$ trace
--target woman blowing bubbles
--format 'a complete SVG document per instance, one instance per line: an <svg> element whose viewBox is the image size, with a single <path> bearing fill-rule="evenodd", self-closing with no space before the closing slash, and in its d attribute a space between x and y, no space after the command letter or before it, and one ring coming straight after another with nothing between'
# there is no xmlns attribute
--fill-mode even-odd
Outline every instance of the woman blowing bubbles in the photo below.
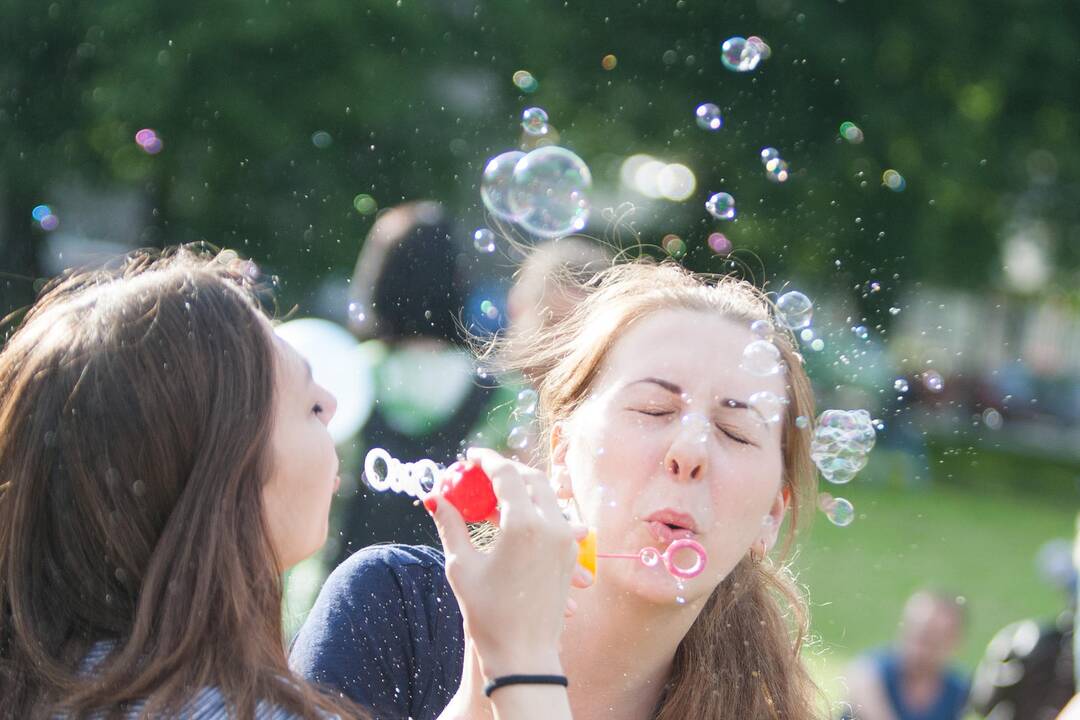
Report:
<svg viewBox="0 0 1080 720"><path fill-rule="evenodd" d="M760 338L750 330L755 321L771 322L768 302L751 285L726 278L712 284L675 266L636 262L613 267L592 281L587 296L565 321L501 349L506 369L530 368L540 396L539 416L550 448L547 477L486 450L472 453L491 476L519 476L535 487L549 477L559 496L577 507L584 523L597 529L601 553L633 554L645 547L663 548L682 536L701 542L709 555L705 572L690 580L678 582L662 568L625 560L602 560L594 586L570 591L575 608L565 627L556 664L570 678L569 697L575 719L814 718L815 691L798 657L805 610L788 577L767 556L789 511L789 534L795 531L801 506L812 500L813 477L808 434L796 426L796 417L813 415L810 385L788 336L777 333L772 340L783 362L779 372L764 375L748 372L742 365L744 347ZM375 709L377 717L433 718L441 712L461 718L486 717L488 702L480 690L485 672L463 639L462 620L444 581L438 553L424 548L396 546L362 550L334 571L291 652L291 665L302 674ZM788 401L778 419L753 409L749 397L766 390Z"/></svg>
<svg viewBox="0 0 1080 720"><path fill-rule="evenodd" d="M338 457L326 426L335 412L335 398L313 381L304 359L275 335L235 254L212 257L183 248L162 258L138 252L112 271L70 274L48 288L0 352L0 699L0 719L92 717L319 719L367 716L347 701L323 693L289 672L281 634L281 574L325 543L330 499L337 486ZM451 567L463 593L457 600L467 615L481 612L504 631L473 637L480 661L493 676L529 672L534 658L554 655L575 557L574 532L557 510L554 494L547 486L528 490L521 476L502 474L494 487L506 507L502 537L489 555L459 553ZM566 692L562 687L519 685L502 689L492 699L500 719L569 718ZM468 545L465 528L443 509L441 530L448 548ZM538 546L544 555L537 564L524 562Z"/></svg>

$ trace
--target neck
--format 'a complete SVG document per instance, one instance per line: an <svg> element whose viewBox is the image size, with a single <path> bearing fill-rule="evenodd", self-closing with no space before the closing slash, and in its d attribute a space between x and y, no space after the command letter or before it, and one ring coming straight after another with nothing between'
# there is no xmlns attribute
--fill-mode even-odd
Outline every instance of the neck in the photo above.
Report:
<svg viewBox="0 0 1080 720"><path fill-rule="evenodd" d="M640 720L651 718L669 678L676 649L697 617L705 600L684 605L647 602L599 583L589 589L572 591L578 606L573 617L568 620L563 636L561 658L570 682L569 694L574 718L578 720L613 717Z"/></svg>

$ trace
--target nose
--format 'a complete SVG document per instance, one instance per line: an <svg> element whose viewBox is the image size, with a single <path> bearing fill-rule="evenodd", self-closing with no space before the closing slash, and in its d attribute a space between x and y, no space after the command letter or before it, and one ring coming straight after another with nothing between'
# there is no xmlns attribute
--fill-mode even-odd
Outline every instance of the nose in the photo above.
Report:
<svg viewBox="0 0 1080 720"><path fill-rule="evenodd" d="M664 458L665 469L674 479L682 481L699 481L705 477L708 466L708 443L711 425L706 417L694 414L684 416L680 427Z"/></svg>

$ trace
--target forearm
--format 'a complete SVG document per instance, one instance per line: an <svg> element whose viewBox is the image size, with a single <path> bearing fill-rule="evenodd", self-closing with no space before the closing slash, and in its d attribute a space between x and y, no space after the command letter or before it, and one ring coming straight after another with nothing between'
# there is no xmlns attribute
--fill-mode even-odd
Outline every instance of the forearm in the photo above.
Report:
<svg viewBox="0 0 1080 720"><path fill-rule="evenodd" d="M511 685L499 689L490 696L490 703L494 711L493 715L496 720L571 720L572 716L566 688L556 685Z"/></svg>

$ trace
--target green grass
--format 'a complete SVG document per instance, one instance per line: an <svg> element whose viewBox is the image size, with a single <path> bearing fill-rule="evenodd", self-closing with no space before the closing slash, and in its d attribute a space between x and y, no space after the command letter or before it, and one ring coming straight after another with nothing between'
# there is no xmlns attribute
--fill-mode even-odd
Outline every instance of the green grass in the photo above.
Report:
<svg viewBox="0 0 1080 720"><path fill-rule="evenodd" d="M1077 514L1076 469L1067 474L1060 467L1046 468L1034 461L1018 462L1013 458L980 452L973 467L972 456L938 451L932 459L936 483L920 488L899 487L895 458L880 452L868 469L867 478L857 478L851 485L821 488L854 502L857 520L847 528L836 528L819 515L809 533L802 538L796 565L801 583L809 587L813 615L811 628L821 642L810 651L812 667L823 688L835 699L837 680L847 662L861 651L891 642L904 600L919 587L932 586L966 597L970 624L957 661L972 671L993 634L1006 624L1025 617L1052 618L1063 608L1063 596L1039 578L1034 563L1035 552L1048 539L1073 536ZM1048 484L1047 475L1068 479Z"/></svg>

